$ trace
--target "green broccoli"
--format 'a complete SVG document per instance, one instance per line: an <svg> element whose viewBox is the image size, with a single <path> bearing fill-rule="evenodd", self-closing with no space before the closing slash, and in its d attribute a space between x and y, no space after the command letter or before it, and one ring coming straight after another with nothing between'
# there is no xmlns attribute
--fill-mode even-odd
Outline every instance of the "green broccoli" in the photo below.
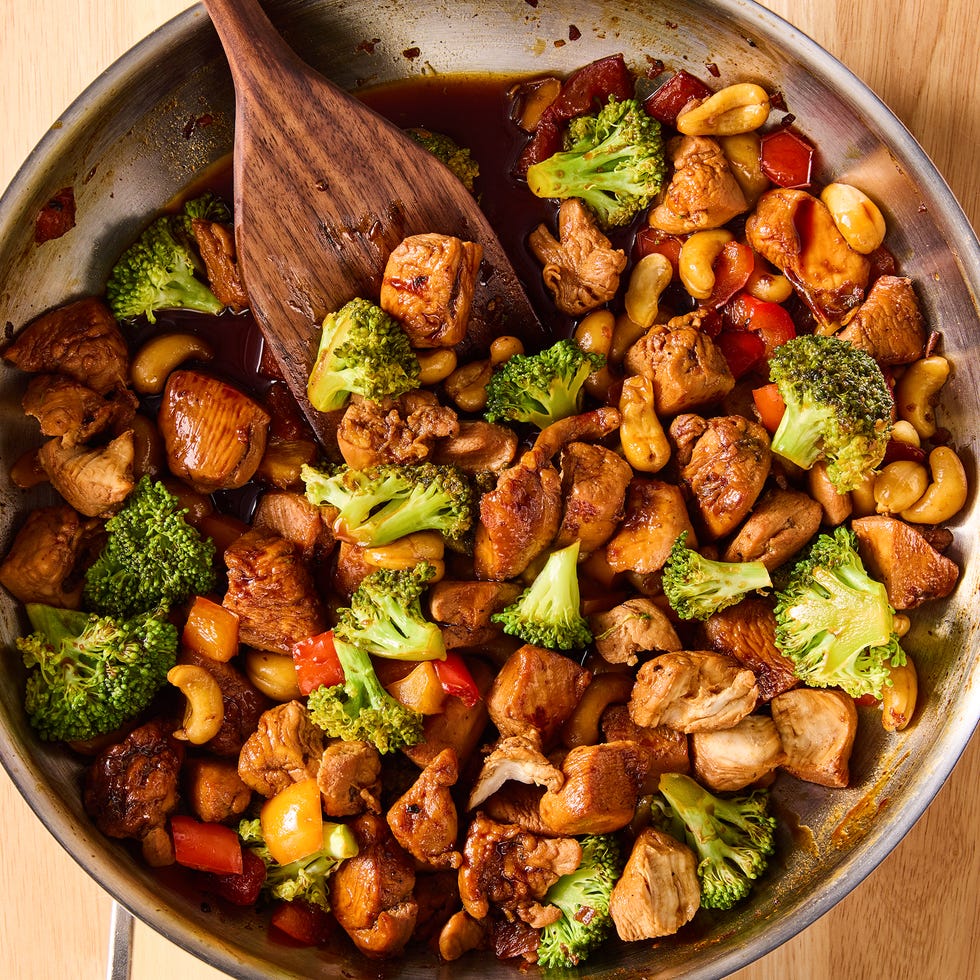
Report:
<svg viewBox="0 0 980 980"><path fill-rule="evenodd" d="M340 511L333 524L337 536L363 546L380 546L417 531L436 530L452 541L461 541L473 522L473 493L465 474L455 466L425 462L415 465L383 464L363 470L344 468L335 471L321 470L306 464L301 471L308 501L318 506L328 504Z"/></svg>
<svg viewBox="0 0 980 980"><path fill-rule="evenodd" d="M725 798L714 795L690 777L676 772L660 775L659 790L668 803L676 825L698 859L697 873L701 884L701 903L704 908L727 910L747 896L754 880L763 874L774 851L776 820L768 814L768 795L764 790Z"/></svg>
<svg viewBox="0 0 980 980"><path fill-rule="evenodd" d="M379 306L363 298L356 298L324 318L317 356L308 381L307 392L310 402L315 409L325 412L342 408L353 393L377 401L402 394L419 387L420 364L410 345L410 340L401 325Z"/></svg>
<svg viewBox="0 0 980 980"><path fill-rule="evenodd" d="M786 408L771 442L772 451L807 470L822 458L826 461L828 478L839 492L845 493L859 485L882 461L890 434L893 398L881 369L870 354L839 338L802 334L777 347L770 358L770 378L777 386Z"/></svg>
<svg viewBox="0 0 980 980"><path fill-rule="evenodd" d="M43 740L85 740L112 731L143 710L166 683L168 670L176 663L177 628L164 618L163 611L148 612L123 620L29 602L26 611L34 632L15 641L29 672L26 685L25 706L30 722Z"/></svg>
<svg viewBox="0 0 980 980"><path fill-rule="evenodd" d="M594 114L579 116L571 120L565 135L564 150L528 168L527 175L528 186L535 195L546 198L581 198L596 214L601 226L607 229L628 224L662 189L667 172L660 126L635 99L618 100L611 95L606 105Z"/></svg>
<svg viewBox="0 0 980 980"><path fill-rule="evenodd" d="M479 173L479 166L468 148L462 147L449 136L419 127L405 129L405 133L449 168L472 194L474 190L474 182Z"/></svg>
<svg viewBox="0 0 980 980"><path fill-rule="evenodd" d="M309 693L307 705L312 720L331 737L351 741L370 741L382 753L394 752L400 748L417 744L423 739L423 716L418 712L404 706L385 691L378 679L369 655L364 651L335 637L334 646L344 672L344 684L329 687L319 686Z"/></svg>
<svg viewBox="0 0 980 980"><path fill-rule="evenodd" d="M222 198L212 191L207 191L202 194L186 201L183 206L181 214L184 220L184 227L191 233L191 221L196 218L229 225L233 220L233 215L230 207Z"/></svg>
<svg viewBox="0 0 980 980"><path fill-rule="evenodd" d="M243 819L238 825L238 834L244 845L249 847L266 865L266 876L262 885L262 894L270 898L287 901L300 900L326 911L330 911L328 880L341 861L355 856L358 852L358 846L352 830L346 824L323 821L323 848L286 865L278 864L272 857L265 843L259 819Z"/></svg>
<svg viewBox="0 0 980 980"><path fill-rule="evenodd" d="M611 892L622 871L621 849L613 835L590 835L581 839L582 858L577 870L561 877L546 893L542 904L559 906L563 914L558 921L541 929L538 951L538 965L546 969L570 968L580 964L611 932L612 920L609 909Z"/></svg>
<svg viewBox="0 0 980 980"><path fill-rule="evenodd" d="M156 323L156 310L183 308L210 314L220 313L225 307L207 285L194 276L202 271L202 263L195 249L193 236L189 233L187 215L163 215L152 222L133 245L124 251L111 271L106 288L107 302L117 319L133 319L144 314L149 323Z"/></svg>
<svg viewBox="0 0 980 980"><path fill-rule="evenodd" d="M562 650L584 647L591 641L592 635L580 611L580 592L577 571L579 544L577 540L570 545L553 552L531 585L525 589L515 602L490 618L501 625L505 633L519 637L526 642L543 647Z"/></svg>
<svg viewBox="0 0 980 980"><path fill-rule="evenodd" d="M752 590L769 588L772 584L769 573L763 562L726 562L708 559L685 544L689 532L683 531L674 542L663 570L662 587L671 607L680 618L705 620L718 611L738 603Z"/></svg>
<svg viewBox="0 0 980 980"><path fill-rule="evenodd" d="M368 575L354 592L349 606L338 611L337 623L334 629L335 638L356 646L372 655L395 659L416 661L446 658L446 650L441 631L436 624L425 619L421 608L420 599L435 571L431 565L422 563L411 569L399 570L380 569Z"/></svg>
<svg viewBox="0 0 980 980"><path fill-rule="evenodd" d="M206 594L215 584L214 564L215 547L210 538L204 538L185 519L186 510L162 483L144 475L126 500L121 510L106 522L107 543L85 575L83 598L86 607L100 613L123 618L161 606L168 609L193 594Z"/></svg>
<svg viewBox="0 0 980 980"><path fill-rule="evenodd" d="M831 534L820 534L805 555L792 566L783 589L777 592L775 642L780 651L793 662L796 675L810 687L839 687L855 698L870 694L880 699L883 686L891 684L889 666L902 666L906 659L894 629L894 610L889 603L884 585L868 576L857 551L857 538L849 528L839 527Z"/></svg>
<svg viewBox="0 0 980 980"><path fill-rule="evenodd" d="M574 340L565 339L536 354L512 356L494 371L488 384L485 417L488 421L526 422L543 429L555 421L580 413L584 396L581 388L590 373L601 368L604 363L603 355L584 352Z"/></svg>

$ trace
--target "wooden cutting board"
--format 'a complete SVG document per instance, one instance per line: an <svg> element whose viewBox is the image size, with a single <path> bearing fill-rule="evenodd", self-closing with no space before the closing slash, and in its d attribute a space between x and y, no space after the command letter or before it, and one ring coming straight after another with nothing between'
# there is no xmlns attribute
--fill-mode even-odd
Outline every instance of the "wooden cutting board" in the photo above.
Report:
<svg viewBox="0 0 980 980"><path fill-rule="evenodd" d="M735 976L739 980L863 980L872 976L900 980L965 980L980 976L980 858L975 814L980 810L980 735L976 737L928 812L882 866L839 905L802 934ZM980 226L980 177L975 158L980 141L980 85L975 72L979 35L975 0L947 0L942 4L910 0L766 0L764 4L803 30L844 62L891 106L931 155L976 227ZM52 121L98 73L146 34L191 4L182 0L5 0L0 5L0 115L5 124L0 149L0 188L5 185ZM4 773L0 772L0 977L16 980L94 980L105 975L111 899L76 866L33 815ZM133 980L216 980L222 976L138 923L134 943Z"/></svg>

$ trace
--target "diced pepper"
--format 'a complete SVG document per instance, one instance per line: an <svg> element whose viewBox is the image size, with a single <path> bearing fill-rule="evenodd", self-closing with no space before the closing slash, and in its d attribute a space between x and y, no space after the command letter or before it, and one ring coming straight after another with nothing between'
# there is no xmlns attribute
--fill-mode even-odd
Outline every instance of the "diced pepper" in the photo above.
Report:
<svg viewBox="0 0 980 980"><path fill-rule="evenodd" d="M763 426L772 434L776 431L785 411L785 404L776 384L772 383L755 389L752 393L755 406Z"/></svg>
<svg viewBox="0 0 980 980"><path fill-rule="evenodd" d="M634 244L634 261L637 262L648 254L658 253L664 255L670 262L672 267L674 280L678 279L678 266L679 256L683 241L680 237L672 235L650 226L644 226L637 232Z"/></svg>
<svg viewBox="0 0 980 980"><path fill-rule="evenodd" d="M796 328L791 316L783 307L776 303L760 300L746 293L740 293L725 307L724 320L727 329L749 331L756 333L765 344L765 358L771 357L775 348L796 336Z"/></svg>
<svg viewBox="0 0 980 980"><path fill-rule="evenodd" d="M449 695L459 698L466 707L472 707L481 700L479 688L461 656L454 652L448 652L445 660L432 662L443 690Z"/></svg>
<svg viewBox="0 0 980 980"><path fill-rule="evenodd" d="M245 907L254 905L258 899L266 876L266 865L254 851L242 847L242 871L238 873L218 874L210 873L202 877L202 886L205 890L218 896L234 905Z"/></svg>
<svg viewBox="0 0 980 980"><path fill-rule="evenodd" d="M301 901L279 902L271 913L270 920L271 925L301 945L308 946L321 945L332 936L334 920L327 912Z"/></svg>
<svg viewBox="0 0 980 980"><path fill-rule="evenodd" d="M713 266L715 277L715 283L710 296L703 304L709 308L718 308L723 306L740 290L744 287L754 269L754 254L751 248L746 244L733 240L724 245Z"/></svg>
<svg viewBox="0 0 980 980"><path fill-rule="evenodd" d="M238 633L239 619L237 614L203 596L197 596L193 601L185 623L182 635L182 645L211 660L221 662L227 662L238 653L239 641Z"/></svg>
<svg viewBox="0 0 980 980"><path fill-rule="evenodd" d="M388 692L398 701L405 706L426 715L435 714L442 710L446 694L433 661L425 661L418 664L406 675L385 685Z"/></svg>
<svg viewBox="0 0 980 980"><path fill-rule="evenodd" d="M170 827L174 845L174 855L177 863L193 869L220 874L241 874L243 869L243 855L239 837L230 827L215 823L205 823L185 815L173 815L170 820Z"/></svg>
<svg viewBox="0 0 980 980"><path fill-rule="evenodd" d="M681 69L668 79L644 101L644 107L649 115L667 125L674 126L678 115L690 101L707 99L713 92L703 81Z"/></svg>
<svg viewBox="0 0 980 980"><path fill-rule="evenodd" d="M260 812L261 829L267 847L274 860L281 864L287 864L304 857L321 848L323 844L323 823L320 791L316 779L308 778L294 783L267 800Z"/></svg>
<svg viewBox="0 0 980 980"><path fill-rule="evenodd" d="M732 374L737 381L762 362L765 357L765 344L755 332L724 330L715 339L715 344L719 347L727 362Z"/></svg>
<svg viewBox="0 0 980 980"><path fill-rule="evenodd" d="M784 128L763 136L761 140L761 167L766 176L780 187L791 188L804 187L810 185L815 153L815 147L792 129Z"/></svg>
<svg viewBox="0 0 980 980"><path fill-rule="evenodd" d="M297 683L301 694L306 695L319 686L331 687L344 683L344 673L334 645L333 632L328 631L293 644L292 656L297 675Z"/></svg>

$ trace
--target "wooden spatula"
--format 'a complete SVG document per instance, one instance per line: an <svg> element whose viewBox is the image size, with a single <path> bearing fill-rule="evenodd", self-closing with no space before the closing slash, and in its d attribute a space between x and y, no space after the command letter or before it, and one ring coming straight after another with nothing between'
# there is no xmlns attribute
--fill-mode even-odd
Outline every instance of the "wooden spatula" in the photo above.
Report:
<svg viewBox="0 0 980 980"><path fill-rule="evenodd" d="M386 260L393 248L406 236L433 231L480 243L484 254L467 338L476 349L501 332L533 337L541 328L510 263L474 198L450 172L397 128L306 65L286 44L255 0L204 0L228 59L237 96L234 166L236 241L242 272L256 318L289 386L321 438L325 435L325 419L307 403L305 394L324 315L356 296L377 300Z"/></svg>

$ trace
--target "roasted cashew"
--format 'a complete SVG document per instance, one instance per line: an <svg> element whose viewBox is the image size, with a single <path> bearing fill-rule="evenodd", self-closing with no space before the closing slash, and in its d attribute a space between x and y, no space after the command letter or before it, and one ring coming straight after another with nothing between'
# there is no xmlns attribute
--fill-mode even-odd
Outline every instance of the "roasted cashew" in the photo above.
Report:
<svg viewBox="0 0 980 980"><path fill-rule="evenodd" d="M198 745L205 743L215 736L221 727L224 717L223 699L220 687L212 674L204 667L179 663L167 673L167 680L174 686L181 690L186 699L183 727L174 732L174 737Z"/></svg>
<svg viewBox="0 0 980 980"><path fill-rule="evenodd" d="M825 186L819 197L827 207L839 231L852 249L862 254L869 254L879 247L884 239L886 231L885 221L877 205L856 187L843 183L832 183Z"/></svg>
<svg viewBox="0 0 980 980"><path fill-rule="evenodd" d="M930 438L935 434L937 426L934 410L940 391L948 379L950 367L946 357L934 355L914 362L908 367L896 385L895 399L898 416L911 424L922 439Z"/></svg>
<svg viewBox="0 0 980 980"><path fill-rule="evenodd" d="M951 519L966 503L968 488L965 468L955 451L945 445L933 449L928 458L932 481L919 499L900 513L901 518L911 523L928 524L938 524Z"/></svg>
<svg viewBox="0 0 980 980"><path fill-rule="evenodd" d="M770 110L770 99L765 89L753 83L737 83L719 90L705 100L677 117L676 128L680 133L690 136L722 136L746 133L759 128L767 120Z"/></svg>
<svg viewBox="0 0 980 980"><path fill-rule="evenodd" d="M653 252L640 259L633 268L624 300L626 312L631 321L646 329L653 325L659 312L659 299L671 280L673 273L673 266L664 254Z"/></svg>
<svg viewBox="0 0 980 980"><path fill-rule="evenodd" d="M139 394L159 394L163 389L169 374L188 359L211 360L215 354L210 345L199 337L186 333L156 335L146 343L133 358L130 369L130 375L133 387Z"/></svg>
<svg viewBox="0 0 980 980"><path fill-rule="evenodd" d="M295 666L291 656L258 650L249 650L244 657L245 672L252 684L261 692L276 702L284 703L302 697L298 686Z"/></svg>
<svg viewBox="0 0 980 980"><path fill-rule="evenodd" d="M443 348L415 352L420 367L419 384L423 386L434 385L448 378L457 367L457 355L452 349Z"/></svg>
<svg viewBox="0 0 980 980"><path fill-rule="evenodd" d="M688 293L696 299L706 299L711 296L715 283L714 262L726 244L733 239L732 234L725 229L713 229L693 233L687 238L681 248L678 261L678 270L681 281Z"/></svg>

